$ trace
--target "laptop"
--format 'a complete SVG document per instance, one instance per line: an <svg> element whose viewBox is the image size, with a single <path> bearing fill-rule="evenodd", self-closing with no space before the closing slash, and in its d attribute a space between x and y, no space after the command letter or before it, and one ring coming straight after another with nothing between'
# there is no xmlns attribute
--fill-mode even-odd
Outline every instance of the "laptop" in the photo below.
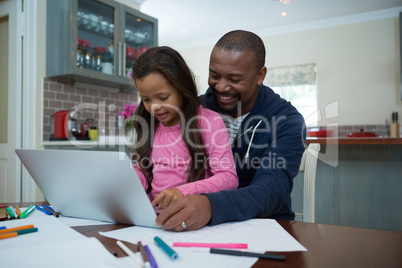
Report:
<svg viewBox="0 0 402 268"><path fill-rule="evenodd" d="M154 224L156 217L155 211L127 154L123 152L72 150L51 150L17 149L16 153L54 210L63 216L89 219L133 225L157 228Z"/></svg>

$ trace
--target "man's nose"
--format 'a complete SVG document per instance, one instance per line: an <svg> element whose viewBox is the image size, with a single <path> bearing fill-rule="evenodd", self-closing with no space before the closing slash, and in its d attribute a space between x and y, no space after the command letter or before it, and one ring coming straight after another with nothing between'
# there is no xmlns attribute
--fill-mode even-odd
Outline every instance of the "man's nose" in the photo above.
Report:
<svg viewBox="0 0 402 268"><path fill-rule="evenodd" d="M218 79L217 85L216 83L215 89L220 92L226 92L230 91L230 87L225 79L220 79L219 81Z"/></svg>

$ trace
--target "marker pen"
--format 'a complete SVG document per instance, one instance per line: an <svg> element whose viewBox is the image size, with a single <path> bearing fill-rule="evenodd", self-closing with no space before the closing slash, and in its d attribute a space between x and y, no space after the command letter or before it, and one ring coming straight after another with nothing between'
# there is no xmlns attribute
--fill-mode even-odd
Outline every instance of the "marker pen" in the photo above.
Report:
<svg viewBox="0 0 402 268"><path fill-rule="evenodd" d="M14 217L17 218L19 218L19 216L15 207L11 206L10 207L10 211L11 209L14 214Z"/></svg>
<svg viewBox="0 0 402 268"><path fill-rule="evenodd" d="M35 208L40 211L48 215L52 215L51 211L46 210L39 206L35 205Z"/></svg>
<svg viewBox="0 0 402 268"><path fill-rule="evenodd" d="M15 218L14 217L14 215L13 211L11 211L9 207L7 207L5 208L11 219Z"/></svg>
<svg viewBox="0 0 402 268"><path fill-rule="evenodd" d="M162 239L156 236L155 238L154 236L154 240L161 249L169 256L171 260L177 260L179 256L178 255L175 251L168 246Z"/></svg>
<svg viewBox="0 0 402 268"><path fill-rule="evenodd" d="M35 207L36 206L32 205L31 206L27 208L24 212L22 212L20 217L21 219L25 218L31 213L34 211Z"/></svg>

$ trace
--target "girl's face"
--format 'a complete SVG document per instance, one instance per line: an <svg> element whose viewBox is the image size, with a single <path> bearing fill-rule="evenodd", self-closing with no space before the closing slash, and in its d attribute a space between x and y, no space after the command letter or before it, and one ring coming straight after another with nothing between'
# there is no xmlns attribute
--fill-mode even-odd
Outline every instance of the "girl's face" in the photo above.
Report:
<svg viewBox="0 0 402 268"><path fill-rule="evenodd" d="M139 94L143 102L145 109L151 114L155 117L166 126L173 126L179 124L181 121L181 117L179 112L181 111L183 101L179 91L170 84L168 82L161 74L157 73L152 73L148 75L141 79L136 79L135 81Z"/></svg>

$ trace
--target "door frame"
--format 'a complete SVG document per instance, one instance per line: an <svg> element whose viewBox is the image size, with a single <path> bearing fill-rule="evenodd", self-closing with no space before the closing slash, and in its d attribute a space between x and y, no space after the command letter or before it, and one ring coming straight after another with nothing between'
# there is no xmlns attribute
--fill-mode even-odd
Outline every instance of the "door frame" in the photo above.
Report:
<svg viewBox="0 0 402 268"><path fill-rule="evenodd" d="M38 26L38 1L25 1L23 3L23 11L22 16L20 16L23 40L22 43L22 82L22 127L21 148L28 149L34 149L39 147L37 143L38 137L42 133L37 130L42 124L40 113L38 116L38 111L41 111L42 105L38 103L38 99L42 99L42 95L43 90L39 89L43 84L42 80L38 85L38 56L43 51L38 51L38 44L37 40ZM22 202L28 202L37 201L44 196L38 195L37 186L28 172L22 165L21 168L21 196Z"/></svg>
<svg viewBox="0 0 402 268"><path fill-rule="evenodd" d="M21 148L21 130L22 116L21 112L22 84L22 77L21 73L22 69L22 56L20 52L22 48L20 20L22 1L20 0L13 0L9 1L4 1L0 2L2 9L1 16L7 15L9 27L8 34L8 82L7 88L8 92L8 120L7 127L8 137L7 142L4 146L5 151L3 152L7 160L6 168L10 171L6 171L6 194L5 198L7 202L17 202L21 201L21 163L15 153L15 149Z"/></svg>

